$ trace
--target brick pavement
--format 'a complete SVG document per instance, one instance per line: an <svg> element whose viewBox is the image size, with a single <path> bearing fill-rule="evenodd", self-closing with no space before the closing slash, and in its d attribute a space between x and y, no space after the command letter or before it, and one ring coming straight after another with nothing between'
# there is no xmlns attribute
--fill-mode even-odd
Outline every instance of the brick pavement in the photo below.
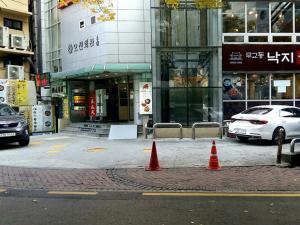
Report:
<svg viewBox="0 0 300 225"><path fill-rule="evenodd" d="M156 191L160 190L165 191L227 191L232 192L255 191L289 191L296 192L300 191L300 168L279 168L275 166L234 167L223 167L221 171L210 171L203 168L181 168L163 169L157 172L148 172L141 168L135 169L43 169L27 168L0 166L0 187L5 188L10 188L38 190L87 191L115 190Z"/></svg>

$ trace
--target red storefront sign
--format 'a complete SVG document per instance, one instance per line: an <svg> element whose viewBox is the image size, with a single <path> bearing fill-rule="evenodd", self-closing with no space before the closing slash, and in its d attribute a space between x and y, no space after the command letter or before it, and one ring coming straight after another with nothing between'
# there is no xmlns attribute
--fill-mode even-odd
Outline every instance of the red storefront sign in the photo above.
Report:
<svg viewBox="0 0 300 225"><path fill-rule="evenodd" d="M92 117L96 117L96 95L95 91L91 91L89 97L89 115Z"/></svg>
<svg viewBox="0 0 300 225"><path fill-rule="evenodd" d="M222 51L223 53L223 71L295 71L300 70L300 45L249 45L223 45Z"/></svg>

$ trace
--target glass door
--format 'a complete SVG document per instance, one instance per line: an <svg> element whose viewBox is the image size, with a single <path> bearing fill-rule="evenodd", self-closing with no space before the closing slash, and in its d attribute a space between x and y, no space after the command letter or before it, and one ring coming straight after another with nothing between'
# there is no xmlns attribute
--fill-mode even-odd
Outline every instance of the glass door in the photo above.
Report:
<svg viewBox="0 0 300 225"><path fill-rule="evenodd" d="M128 84L124 83L120 84L118 84L118 88L119 104L119 120L122 121L128 121L129 119L129 106L128 89Z"/></svg>

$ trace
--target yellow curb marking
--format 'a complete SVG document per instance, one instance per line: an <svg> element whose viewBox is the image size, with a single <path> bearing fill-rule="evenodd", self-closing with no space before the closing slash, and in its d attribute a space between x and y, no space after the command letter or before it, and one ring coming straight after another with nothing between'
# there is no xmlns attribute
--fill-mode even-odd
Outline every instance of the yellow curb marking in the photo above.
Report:
<svg viewBox="0 0 300 225"><path fill-rule="evenodd" d="M144 148L144 152L147 152L152 151L152 148Z"/></svg>
<svg viewBox="0 0 300 225"><path fill-rule="evenodd" d="M94 196L98 194L98 192L74 192L58 191L49 191L48 194L51 195L87 195Z"/></svg>
<svg viewBox="0 0 300 225"><path fill-rule="evenodd" d="M152 192L145 192L147 193L142 193L143 196L180 196L187 197L185 196L202 197L300 197L300 193L293 194L293 193L288 194L286 193L277 193L272 194L264 193L200 193L194 192L196 193L188 192L184 193L173 192L175 193L167 192L156 192L150 193Z"/></svg>
<svg viewBox="0 0 300 225"><path fill-rule="evenodd" d="M30 142L30 145L40 145L44 142Z"/></svg>
<svg viewBox="0 0 300 225"><path fill-rule="evenodd" d="M6 192L6 189L0 189L0 193L5 192Z"/></svg>
<svg viewBox="0 0 300 225"><path fill-rule="evenodd" d="M62 148L66 147L66 144L62 144L58 145L49 146L52 148L57 148L55 149Z"/></svg>
<svg viewBox="0 0 300 225"><path fill-rule="evenodd" d="M104 148L97 147L93 148L89 148L88 147L87 152L93 152L94 153L98 152L102 152L106 149Z"/></svg>
<svg viewBox="0 0 300 225"><path fill-rule="evenodd" d="M63 152L61 150L50 150L46 153L56 153Z"/></svg>

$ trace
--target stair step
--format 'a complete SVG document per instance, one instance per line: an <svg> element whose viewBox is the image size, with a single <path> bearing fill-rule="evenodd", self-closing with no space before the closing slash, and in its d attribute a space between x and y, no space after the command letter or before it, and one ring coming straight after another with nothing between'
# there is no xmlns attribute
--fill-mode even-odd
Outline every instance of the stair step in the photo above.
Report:
<svg viewBox="0 0 300 225"><path fill-rule="evenodd" d="M82 132L78 133L78 131L74 131L62 130L61 133L69 134L73 134L86 136L95 137L108 137L108 134L104 133L96 133L86 132Z"/></svg>

